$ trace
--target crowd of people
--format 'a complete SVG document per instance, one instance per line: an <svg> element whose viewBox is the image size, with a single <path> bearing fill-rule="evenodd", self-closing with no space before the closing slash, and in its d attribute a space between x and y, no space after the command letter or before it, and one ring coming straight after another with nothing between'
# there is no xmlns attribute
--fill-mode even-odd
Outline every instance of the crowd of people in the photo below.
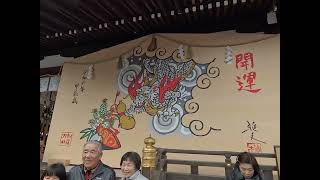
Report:
<svg viewBox="0 0 320 180"><path fill-rule="evenodd" d="M71 168L67 175L64 165L59 163L52 164L48 166L41 176L41 180L116 180L116 175L114 170L110 167L102 162L101 160L103 153L102 146L100 142L96 141L89 141L84 144L83 148L82 159L83 163L79 165L75 166ZM228 178L228 180L263 180L263 174L255 157L251 154L247 152L243 152L238 155L237 160L235 164L232 172ZM120 164L122 176L122 180L149 180L145 177L140 173L141 162L141 158L139 154L135 152L127 152L121 157Z"/></svg>

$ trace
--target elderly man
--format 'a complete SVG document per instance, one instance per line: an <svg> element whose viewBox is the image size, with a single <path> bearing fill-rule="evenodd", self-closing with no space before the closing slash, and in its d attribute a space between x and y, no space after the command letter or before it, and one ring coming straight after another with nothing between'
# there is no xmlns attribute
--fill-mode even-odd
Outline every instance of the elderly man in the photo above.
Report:
<svg viewBox="0 0 320 180"><path fill-rule="evenodd" d="M74 167L69 171L68 180L114 180L116 179L114 170L101 162L102 154L102 146L100 142L96 141L89 141L84 144L82 157L83 163L83 164Z"/></svg>

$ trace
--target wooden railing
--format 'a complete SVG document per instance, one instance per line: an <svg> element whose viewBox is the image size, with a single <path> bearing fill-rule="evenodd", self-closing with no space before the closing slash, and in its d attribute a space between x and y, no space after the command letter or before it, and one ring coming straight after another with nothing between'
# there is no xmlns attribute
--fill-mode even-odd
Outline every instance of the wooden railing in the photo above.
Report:
<svg viewBox="0 0 320 180"><path fill-rule="evenodd" d="M157 163L154 175L153 177L148 177L152 180L166 180L177 179L175 180L182 179L193 179L204 180L208 179L215 180L223 180L227 178L232 171L234 163L233 164L230 157L235 156L242 152L222 151L211 151L193 150L173 149L161 148L157 148ZM220 162L198 161L188 160L170 159L166 158L168 153L191 154L205 155L224 156L225 158L225 162ZM199 166L218 167L225 168L225 176L217 176L199 175ZM168 164L189 165L190 167L190 174L186 173L180 173L168 172L167 169ZM277 167L269 165L259 165L263 171L265 176L265 180L273 180L273 171L277 171ZM254 156L258 158L271 158L275 159L275 154L265 153L253 153Z"/></svg>

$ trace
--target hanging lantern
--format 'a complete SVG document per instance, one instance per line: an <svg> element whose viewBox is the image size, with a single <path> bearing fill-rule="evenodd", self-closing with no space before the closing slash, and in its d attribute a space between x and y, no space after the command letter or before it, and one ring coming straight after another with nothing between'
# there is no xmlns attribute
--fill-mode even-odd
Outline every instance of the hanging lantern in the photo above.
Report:
<svg viewBox="0 0 320 180"><path fill-rule="evenodd" d="M119 59L118 60L118 66L117 64L118 69L126 68L129 64L129 63L125 55L120 55Z"/></svg>
<svg viewBox="0 0 320 180"><path fill-rule="evenodd" d="M184 45L185 58L187 59L191 59L192 57L193 56L191 47L188 45Z"/></svg>
<svg viewBox="0 0 320 180"><path fill-rule="evenodd" d="M147 49L147 50L151 52L156 50L157 48L157 40L155 36L153 35L152 39Z"/></svg>
<svg viewBox="0 0 320 180"><path fill-rule="evenodd" d="M91 80L94 79L94 65L92 64L88 67L87 74L87 79Z"/></svg>
<svg viewBox="0 0 320 180"><path fill-rule="evenodd" d="M228 45L225 49L225 61L223 61L227 64L232 64L233 57L233 53L231 47L229 46Z"/></svg>
<svg viewBox="0 0 320 180"><path fill-rule="evenodd" d="M180 45L178 49L178 58L179 56L182 61L183 61L187 59L191 59L193 55L192 52L191 47L188 45Z"/></svg>
<svg viewBox="0 0 320 180"><path fill-rule="evenodd" d="M122 64L123 56L124 55L120 55L119 59L118 60L117 67L118 69L122 69L123 67L123 62Z"/></svg>

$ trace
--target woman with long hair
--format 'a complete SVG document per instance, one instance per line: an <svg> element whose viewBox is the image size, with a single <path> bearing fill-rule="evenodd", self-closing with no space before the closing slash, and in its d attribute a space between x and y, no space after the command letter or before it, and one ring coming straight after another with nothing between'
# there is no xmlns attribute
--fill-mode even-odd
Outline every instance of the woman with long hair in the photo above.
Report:
<svg viewBox="0 0 320 180"><path fill-rule="evenodd" d="M242 152L244 153L240 153L237 158L237 162L235 163L234 168L229 177L228 180L264 180L262 171L255 157L251 154L247 152Z"/></svg>

